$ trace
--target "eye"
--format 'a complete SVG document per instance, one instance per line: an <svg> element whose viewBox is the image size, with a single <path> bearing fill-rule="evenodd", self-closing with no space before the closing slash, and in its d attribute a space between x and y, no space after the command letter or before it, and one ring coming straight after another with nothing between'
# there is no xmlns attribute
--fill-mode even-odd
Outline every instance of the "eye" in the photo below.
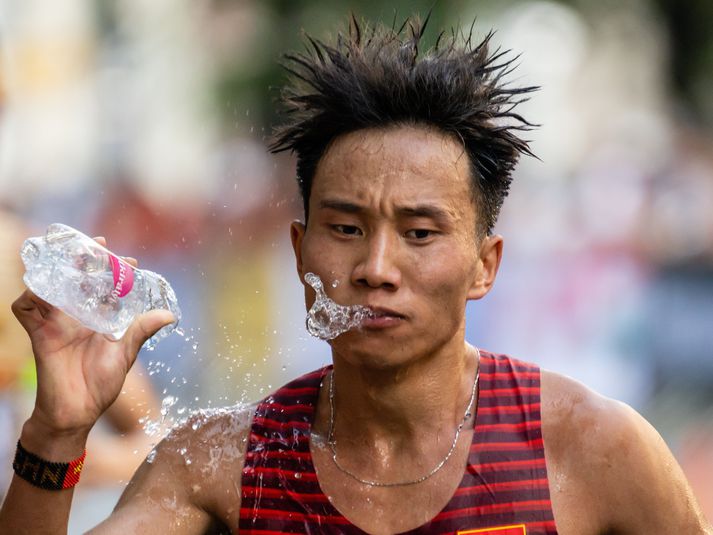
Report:
<svg viewBox="0 0 713 535"><path fill-rule="evenodd" d="M361 235L361 230L357 227L352 225L348 225L336 224L331 226L335 231L341 234L349 236L356 236Z"/></svg>
<svg viewBox="0 0 713 535"><path fill-rule="evenodd" d="M433 237L435 235L435 231L427 229L413 229L406 232L406 237L411 239L422 240Z"/></svg>

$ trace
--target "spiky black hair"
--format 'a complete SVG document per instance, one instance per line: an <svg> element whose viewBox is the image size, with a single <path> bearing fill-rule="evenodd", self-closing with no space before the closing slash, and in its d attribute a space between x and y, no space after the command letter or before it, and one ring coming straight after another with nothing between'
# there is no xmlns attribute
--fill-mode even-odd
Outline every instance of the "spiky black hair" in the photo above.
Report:
<svg viewBox="0 0 713 535"><path fill-rule="evenodd" d="M481 232L491 233L512 180L511 173L521 153L532 155L527 141L517 136L515 131L526 131L535 126L512 110L538 87L511 87L502 80L512 71L516 58L507 51L488 52L492 31L476 46L472 45L473 25L468 35L453 29L448 36L442 31L432 49L421 53L420 48L429 17L421 23L418 19L407 19L401 27L378 25L371 27L351 16L348 32L337 34L336 43L331 45L306 35L306 52L286 54L283 64L291 78L281 95L285 121L275 128L270 149L274 152L292 150L297 156L297 178L307 218L312 181L319 161L331 142L340 135L362 129L402 124L421 124L434 127L461 140L470 161L474 197Z"/></svg>

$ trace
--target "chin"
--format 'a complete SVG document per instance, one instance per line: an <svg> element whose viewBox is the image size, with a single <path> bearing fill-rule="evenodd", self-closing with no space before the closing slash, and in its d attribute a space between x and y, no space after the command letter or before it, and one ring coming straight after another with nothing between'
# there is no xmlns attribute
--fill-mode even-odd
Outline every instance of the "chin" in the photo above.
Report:
<svg viewBox="0 0 713 535"><path fill-rule="evenodd" d="M418 360L421 353L417 348L410 347L407 353L404 348L408 345L405 341L391 339L387 340L375 338L366 338L362 336L345 337L341 336L331 342L334 356L343 360L355 367L360 367L377 370L387 370L397 368Z"/></svg>
<svg viewBox="0 0 713 535"><path fill-rule="evenodd" d="M347 360L352 366L367 370L381 371L384 372L398 369L408 363L410 359L397 360L386 358L382 355L358 354L352 354L345 356L344 360Z"/></svg>

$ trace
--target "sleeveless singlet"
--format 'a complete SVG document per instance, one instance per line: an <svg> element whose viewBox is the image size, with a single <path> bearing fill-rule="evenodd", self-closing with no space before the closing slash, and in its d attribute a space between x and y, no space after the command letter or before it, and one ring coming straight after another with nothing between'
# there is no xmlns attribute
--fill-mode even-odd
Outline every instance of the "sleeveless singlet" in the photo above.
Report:
<svg viewBox="0 0 713 535"><path fill-rule="evenodd" d="M475 428L467 464L459 486L446 506L429 522L407 533L411 535L439 534L518 535L557 535L551 506L541 427L540 406L540 372L538 367L504 356L481 351L480 380ZM330 366L303 376L289 383L258 404L253 420L242 477L242 497L239 526L239 534L274 535L288 533L364 535L364 531L351 524L331 503L322 491L318 482L309 447L310 429L321 383Z"/></svg>

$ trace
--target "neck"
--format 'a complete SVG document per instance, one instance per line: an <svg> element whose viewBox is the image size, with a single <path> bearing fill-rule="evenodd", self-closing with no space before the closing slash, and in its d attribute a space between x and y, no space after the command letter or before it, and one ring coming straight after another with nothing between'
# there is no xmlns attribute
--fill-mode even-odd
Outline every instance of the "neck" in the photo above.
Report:
<svg viewBox="0 0 713 535"><path fill-rule="evenodd" d="M462 341L460 346L401 366L373 369L355 365L335 353L334 360L333 384L335 435L341 444L380 449L403 449L403 445L423 444L422 437L439 436L446 440L463 421L464 413L471 397L477 366L477 350ZM327 403L320 403L320 419L323 424L329 419L328 388L324 388L321 397ZM328 428L320 425L320 434Z"/></svg>

